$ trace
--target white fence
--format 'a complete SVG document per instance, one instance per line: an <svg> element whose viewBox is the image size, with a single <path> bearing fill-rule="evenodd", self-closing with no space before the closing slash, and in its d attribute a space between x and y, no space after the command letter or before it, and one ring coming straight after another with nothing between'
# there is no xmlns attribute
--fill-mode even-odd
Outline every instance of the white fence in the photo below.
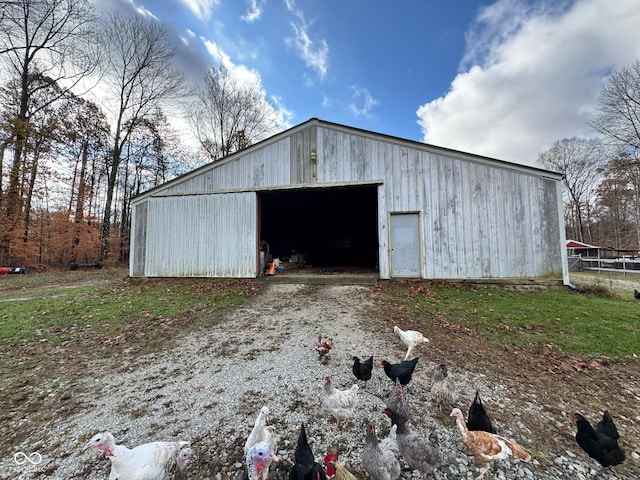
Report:
<svg viewBox="0 0 640 480"><path fill-rule="evenodd" d="M615 258L584 257L585 256L568 256L569 271L594 271L617 272L623 275L640 275L640 258L636 257L632 258L623 257Z"/></svg>

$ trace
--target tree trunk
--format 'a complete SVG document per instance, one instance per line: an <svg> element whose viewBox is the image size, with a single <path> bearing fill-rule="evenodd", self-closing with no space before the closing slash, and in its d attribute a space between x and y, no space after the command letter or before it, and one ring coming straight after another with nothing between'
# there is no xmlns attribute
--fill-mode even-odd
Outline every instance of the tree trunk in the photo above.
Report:
<svg viewBox="0 0 640 480"><path fill-rule="evenodd" d="M34 154L34 158L31 169L30 174L29 184L25 201L24 216L24 220L23 243L27 243L28 239L28 234L30 225L31 209L31 205L34 187L37 174L39 158L39 151L36 147Z"/></svg>
<svg viewBox="0 0 640 480"><path fill-rule="evenodd" d="M121 147L119 144L119 138L116 138L115 146L112 157L112 163L108 178L103 220L102 222L101 237L101 242L100 261L104 263L108 255L109 247L109 241L111 226L111 215L112 205L118 170L120 162Z"/></svg>

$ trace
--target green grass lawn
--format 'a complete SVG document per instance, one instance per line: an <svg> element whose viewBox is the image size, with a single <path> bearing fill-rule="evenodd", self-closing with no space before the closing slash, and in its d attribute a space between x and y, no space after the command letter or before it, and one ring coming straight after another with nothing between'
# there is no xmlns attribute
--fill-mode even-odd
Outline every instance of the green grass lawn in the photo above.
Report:
<svg viewBox="0 0 640 480"><path fill-rule="evenodd" d="M3 300L0 304L0 344L15 345L31 341L66 342L79 335L91 335L95 337L106 337L127 331L131 326L147 324L146 334L152 339L161 329L153 329L153 323L179 316L184 320L183 325L185 329L191 327L191 322L185 318L189 313L193 314L210 309L221 314L225 309L241 302L245 296L237 287L237 283L188 280L162 281L152 282L125 282L107 286L61 287L39 292L36 298L22 298L18 295L15 300ZM221 315L206 315L210 322L218 321Z"/></svg>
<svg viewBox="0 0 640 480"><path fill-rule="evenodd" d="M195 328L204 328L219 321L225 311L240 304L259 287L248 281L216 281L201 279L159 279L142 281L117 281L107 285L57 287L28 293L22 298L19 291L0 301L0 347L7 349L13 346L46 342L53 345L90 339L98 341L119 335L126 335L130 346L151 347ZM422 321L441 319L475 330L497 345L503 344L536 350L547 343L567 354L598 356L623 356L640 354L640 302L611 295L606 289L593 288L589 293L579 293L562 287L545 290L519 291L498 287L425 282L408 294L402 283L396 284L394 301L406 302L409 313Z"/></svg>
<svg viewBox="0 0 640 480"><path fill-rule="evenodd" d="M550 344L566 354L596 356L623 356L640 354L640 303L618 298L596 290L589 293L578 293L567 288L529 291L518 291L494 287L431 284L428 292L413 294L408 300L410 310L424 318L438 318L470 328L486 335L488 339L498 345L505 344L536 350L544 344Z"/></svg>

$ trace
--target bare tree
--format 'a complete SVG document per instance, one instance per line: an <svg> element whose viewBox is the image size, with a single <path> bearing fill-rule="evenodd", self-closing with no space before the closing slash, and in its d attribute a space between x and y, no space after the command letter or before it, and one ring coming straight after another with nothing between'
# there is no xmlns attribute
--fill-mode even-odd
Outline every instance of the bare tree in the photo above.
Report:
<svg viewBox="0 0 640 480"><path fill-rule="evenodd" d="M240 83L225 66L221 66L217 69L210 69L204 79L204 85L196 90L197 101L193 106L189 119L202 148L212 162L244 148L276 132L281 126L274 106L267 101L262 90L255 81Z"/></svg>
<svg viewBox="0 0 640 480"><path fill-rule="evenodd" d="M137 124L153 115L156 107L163 102L182 95L183 79L181 73L170 65L176 51L170 41L168 31L157 22L140 16L128 17L115 14L108 18L102 33L102 43L104 51L104 82L109 90L109 99L115 123L112 155L108 166L108 177L106 197L101 233L101 260L105 259L108 253L108 243L111 227L112 207L123 148Z"/></svg>
<svg viewBox="0 0 640 480"><path fill-rule="evenodd" d="M45 83L31 83L35 72L40 72L37 77L50 79L49 83L59 85L59 97L63 96L80 81L92 72L95 66L91 50L95 28L92 5L86 0L15 0L0 2L0 16L2 23L0 30L0 59L19 80L19 96L8 142L13 145L13 162L10 170L6 202L3 209L6 217L10 220L20 213L22 207L19 187L21 162L28 135L30 116L37 112L29 111L30 99L40 90L49 86ZM45 110L50 105L44 102L38 107ZM58 98L51 98L52 103Z"/></svg>
<svg viewBox="0 0 640 480"><path fill-rule="evenodd" d="M614 178L606 178L599 186L597 190L598 201L596 207L596 215L601 233L599 238L600 244L606 244L613 245L619 248L637 248L635 226L633 221L633 193L627 181Z"/></svg>
<svg viewBox="0 0 640 480"><path fill-rule="evenodd" d="M606 153L603 144L597 139L587 139L572 137L556 141L550 149L538 156L538 163L546 168L564 173L563 182L573 225L573 233L577 240L584 242L588 233L585 228L586 223L584 217L589 215L594 199L594 192L599 180L599 172L606 162Z"/></svg>
<svg viewBox="0 0 640 480"><path fill-rule="evenodd" d="M601 86L599 95L596 115L587 122L589 126L606 137L622 151L636 156L640 150L640 61L636 61L630 65L612 74L608 81Z"/></svg>
<svg viewBox="0 0 640 480"><path fill-rule="evenodd" d="M609 178L615 179L623 183L627 187L629 196L629 208L630 216L633 221L635 236L635 246L640 245L640 158L633 154L627 154L623 153L610 160L607 165L606 172Z"/></svg>
<svg viewBox="0 0 640 480"><path fill-rule="evenodd" d="M602 85L599 93L595 116L587 122L590 127L601 134L604 138L616 148L619 153L608 165L608 173L617 179L626 182L633 194L631 202L633 219L635 223L635 235L637 244L640 245L640 61L638 60L614 73Z"/></svg>

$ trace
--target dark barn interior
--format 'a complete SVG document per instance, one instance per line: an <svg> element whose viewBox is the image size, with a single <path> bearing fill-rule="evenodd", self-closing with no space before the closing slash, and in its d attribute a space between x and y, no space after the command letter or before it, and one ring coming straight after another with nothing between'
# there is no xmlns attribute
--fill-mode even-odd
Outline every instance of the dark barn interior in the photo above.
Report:
<svg viewBox="0 0 640 480"><path fill-rule="evenodd" d="M295 263L316 267L363 267L377 270L378 258L377 199L377 185L370 186L315 188L303 190L282 190L261 192L259 197L260 213L260 237L268 242L272 258L299 260Z"/></svg>

